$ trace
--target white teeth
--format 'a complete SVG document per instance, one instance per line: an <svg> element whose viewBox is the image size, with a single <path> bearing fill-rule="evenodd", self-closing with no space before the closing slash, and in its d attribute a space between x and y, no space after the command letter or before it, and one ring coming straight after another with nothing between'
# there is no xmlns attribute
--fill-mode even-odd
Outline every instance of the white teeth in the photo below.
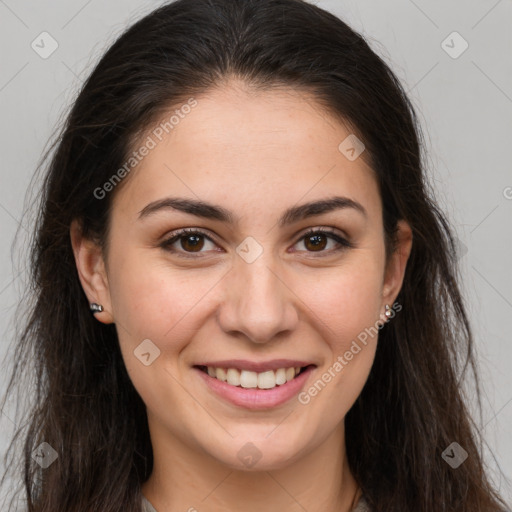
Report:
<svg viewBox="0 0 512 512"><path fill-rule="evenodd" d="M276 387L276 379L274 371L269 371L265 372L257 374L257 382L258 388L263 389L270 389Z"/></svg>
<svg viewBox="0 0 512 512"><path fill-rule="evenodd" d="M246 388L254 388L258 387L258 374L255 372L242 370L240 373L240 383L241 387Z"/></svg>
<svg viewBox="0 0 512 512"><path fill-rule="evenodd" d="M227 369L221 368L207 367L207 371L208 375L222 381L234 386L240 386L244 388L249 388L270 389L282 385L291 380L300 372L301 368L297 367L281 368L275 371L271 370L260 373L232 368Z"/></svg>
<svg viewBox="0 0 512 512"><path fill-rule="evenodd" d="M295 368L291 367L286 369L286 380L289 381L293 379L295 375Z"/></svg>
<svg viewBox="0 0 512 512"><path fill-rule="evenodd" d="M239 386L240 384L240 372L237 370L232 368L227 370L227 380L228 384L235 386Z"/></svg>
<svg viewBox="0 0 512 512"><path fill-rule="evenodd" d="M216 368L215 370L216 374L217 375L215 375L218 380L225 381L227 380L226 370L223 368Z"/></svg>
<svg viewBox="0 0 512 512"><path fill-rule="evenodd" d="M277 385L281 385L287 382L286 375L286 370L283 368L279 368L275 373L275 381Z"/></svg>

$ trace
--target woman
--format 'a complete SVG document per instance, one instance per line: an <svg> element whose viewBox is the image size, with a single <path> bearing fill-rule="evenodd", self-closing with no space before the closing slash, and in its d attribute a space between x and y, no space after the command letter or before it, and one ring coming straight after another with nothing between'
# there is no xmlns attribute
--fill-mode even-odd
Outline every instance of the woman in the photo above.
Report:
<svg viewBox="0 0 512 512"><path fill-rule="evenodd" d="M38 390L25 437L24 479L28 511L253 510L290 511L499 511L504 505L486 477L476 434L459 386L461 364L473 368L472 336L457 281L455 246L448 223L431 197L420 159L420 134L413 110L396 77L360 36L333 15L301 0L179 0L158 9L131 27L106 53L81 90L59 138L42 189L40 218L32 251L33 281L37 297L17 350L35 360ZM9 388L24 374L17 368Z"/></svg>

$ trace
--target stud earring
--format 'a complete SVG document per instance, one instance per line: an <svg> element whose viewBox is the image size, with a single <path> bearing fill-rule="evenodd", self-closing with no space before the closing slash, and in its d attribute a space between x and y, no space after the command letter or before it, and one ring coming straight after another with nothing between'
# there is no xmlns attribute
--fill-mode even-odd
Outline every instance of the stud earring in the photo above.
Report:
<svg viewBox="0 0 512 512"><path fill-rule="evenodd" d="M385 315L387 318L386 322L387 320L388 322L390 318L392 314L392 312L391 307L387 304L385 306Z"/></svg>
<svg viewBox="0 0 512 512"><path fill-rule="evenodd" d="M98 312L102 312L104 308L103 307L102 305L95 303L91 303L90 306L90 311L94 314Z"/></svg>

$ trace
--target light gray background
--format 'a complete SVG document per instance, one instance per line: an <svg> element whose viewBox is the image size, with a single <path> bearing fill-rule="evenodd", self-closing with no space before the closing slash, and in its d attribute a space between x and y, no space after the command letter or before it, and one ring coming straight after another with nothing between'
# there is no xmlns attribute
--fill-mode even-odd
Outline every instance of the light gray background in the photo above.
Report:
<svg viewBox="0 0 512 512"><path fill-rule="evenodd" d="M388 62L405 85L419 113L426 135L431 181L438 194L438 200L456 228L460 242L464 292L468 299L470 317L476 338L480 369L484 384L484 417L481 427L486 439L487 459L492 475L504 496L512 501L512 379L510 369L512 357L512 271L512 172L510 153L512 129L512 0L459 0L455 1L397 0L324 0L316 3L338 15L367 37L373 49ZM0 102L2 115L0 121L1 158L0 221L2 240L0 251L0 324L3 334L0 343L0 356L2 360L12 339L12 317L24 276L24 261L11 259L11 241L21 219L26 188L47 141L65 110L72 101L81 82L106 48L126 26L163 2L127 0L57 0L53 2L0 0ZM30 46L43 31L50 33L60 46L48 59L42 59ZM4 451L13 428L7 409L0 417L0 456ZM464 41L448 35L458 32L470 46L457 58L452 58L445 50L458 53ZM5 376L2 368L0 384L4 388Z"/></svg>

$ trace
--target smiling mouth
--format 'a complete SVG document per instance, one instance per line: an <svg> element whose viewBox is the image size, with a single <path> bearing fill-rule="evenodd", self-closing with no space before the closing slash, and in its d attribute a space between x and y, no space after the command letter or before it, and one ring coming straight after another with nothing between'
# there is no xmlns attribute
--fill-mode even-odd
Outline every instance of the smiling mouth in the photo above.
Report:
<svg viewBox="0 0 512 512"><path fill-rule="evenodd" d="M210 376L231 386L239 388L269 390L283 385L291 381L310 368L316 367L314 365L310 365L302 367L296 367L280 368L276 370L270 370L262 372L257 372L232 368L219 368L199 365L194 367Z"/></svg>

